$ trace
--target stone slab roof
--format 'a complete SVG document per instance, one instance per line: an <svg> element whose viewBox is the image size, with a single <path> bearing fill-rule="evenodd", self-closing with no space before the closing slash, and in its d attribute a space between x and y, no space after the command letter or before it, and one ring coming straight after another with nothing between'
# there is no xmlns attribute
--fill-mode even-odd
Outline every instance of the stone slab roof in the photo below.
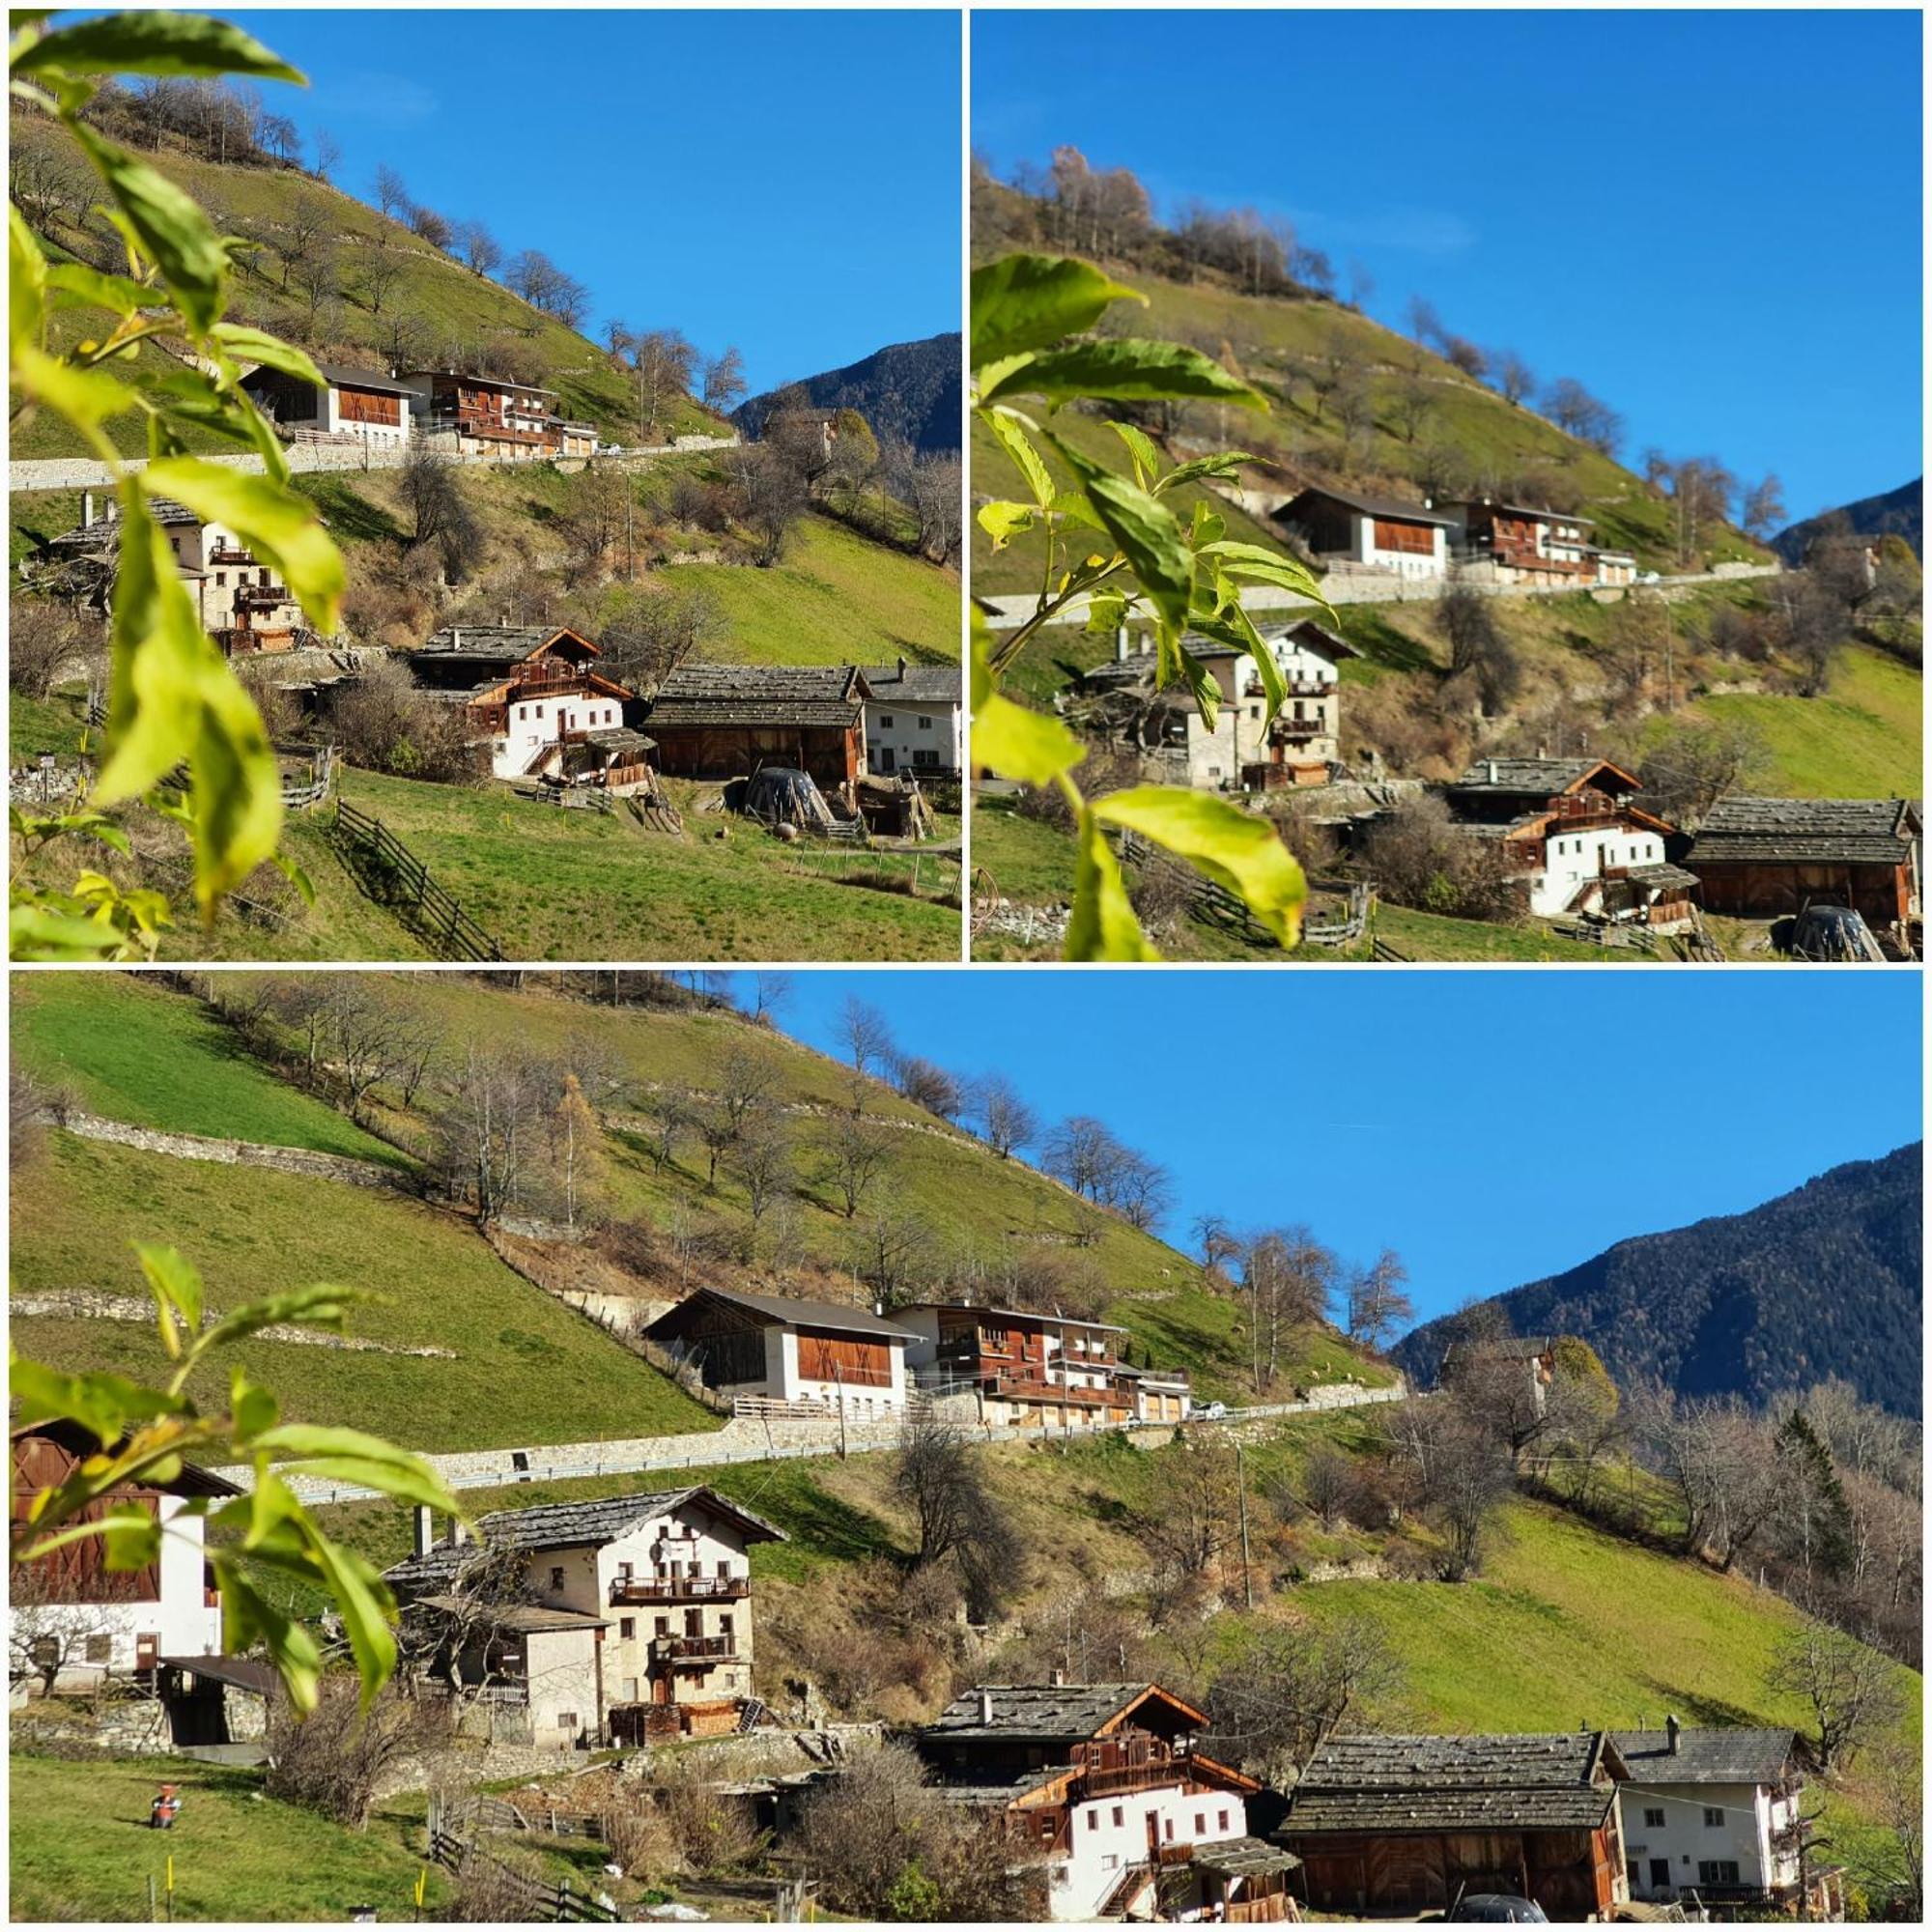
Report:
<svg viewBox="0 0 1932 1932"><path fill-rule="evenodd" d="M1257 1837L1242 1835L1226 1839L1196 1844L1191 1862L1197 1867L1220 1876L1237 1878L1266 1875L1295 1868L1302 1862L1295 1855Z"/></svg>
<svg viewBox="0 0 1932 1932"><path fill-rule="evenodd" d="M1296 1792L1280 1833L1287 1840L1325 1833L1482 1832L1502 1830L1592 1831L1604 1824L1616 1796L1610 1787L1580 1786L1493 1790Z"/></svg>
<svg viewBox="0 0 1932 1932"><path fill-rule="evenodd" d="M1692 866L1714 862L1833 863L1897 865L1905 861L1907 844L1920 833L1920 814L1916 801L1901 799L1785 799L1735 796L1719 801L1697 833L1690 856Z"/></svg>
<svg viewBox="0 0 1932 1932"><path fill-rule="evenodd" d="M1468 1736L1360 1736L1333 1739L1317 1752L1294 1788L1284 1836L1324 1832L1477 1831L1497 1829L1591 1830L1602 1824L1616 1794L1607 1782L1596 1782L1603 1759L1605 1733L1582 1731L1551 1734L1488 1734Z"/></svg>
<svg viewBox="0 0 1932 1932"><path fill-rule="evenodd" d="M520 1634L607 1628L611 1620L591 1613L531 1605L511 1604L497 1606L490 1611L489 1622L497 1630ZM460 1596L433 1596L416 1599L421 1605L460 1617L471 1615L477 1606Z"/></svg>
<svg viewBox="0 0 1932 1932"><path fill-rule="evenodd" d="M1789 1729L1715 1726L1681 1728L1673 1752L1669 1733L1661 1729L1609 1732L1608 1743L1633 1782L1643 1785L1716 1784L1775 1785L1781 1781L1795 1752L1795 1737Z"/></svg>
<svg viewBox="0 0 1932 1932"><path fill-rule="evenodd" d="M1066 1745L1090 1741L1150 1692L1166 1697L1155 1686L1144 1682L1124 1684L1032 1685L998 1685L974 1688L955 1698L921 1735L933 1743L980 1741L1037 1742Z"/></svg>
<svg viewBox="0 0 1932 1932"><path fill-rule="evenodd" d="M1521 794L1547 797L1558 794L1605 767L1605 761L1590 757L1558 758L1500 757L1475 760L1453 783L1454 791Z"/></svg>
<svg viewBox="0 0 1932 1932"><path fill-rule="evenodd" d="M859 668L874 701L887 702L896 698L911 703L923 703L957 706L963 702L963 673L957 666L924 666L908 663Z"/></svg>
<svg viewBox="0 0 1932 1932"><path fill-rule="evenodd" d="M669 726L709 727L780 724L848 728L860 723L869 687L857 666L759 667L755 666L687 665L674 671L660 688L648 713L653 729Z"/></svg>

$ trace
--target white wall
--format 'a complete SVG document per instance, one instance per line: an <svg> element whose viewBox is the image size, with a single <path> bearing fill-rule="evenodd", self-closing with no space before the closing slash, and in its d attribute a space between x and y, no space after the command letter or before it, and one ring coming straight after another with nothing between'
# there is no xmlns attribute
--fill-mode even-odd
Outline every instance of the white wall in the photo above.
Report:
<svg viewBox="0 0 1932 1932"><path fill-rule="evenodd" d="M1384 550L1374 541L1374 518L1351 513L1351 531L1354 539L1353 554L1360 562L1390 570L1405 578L1434 578L1445 575L1447 568L1447 533L1444 526L1436 526L1432 527L1432 549L1429 554Z"/></svg>
<svg viewBox="0 0 1932 1932"><path fill-rule="evenodd" d="M330 384L325 392L326 404L323 426L332 433L354 435L374 446L400 447L407 443L410 435L412 403L409 395L397 396L400 420L398 425L365 422L345 419L341 408L339 389Z"/></svg>
<svg viewBox="0 0 1932 1932"><path fill-rule="evenodd" d="M1622 1786L1621 1801L1626 1856L1635 1866L1634 1897L1646 1898L1665 1889L1680 1890L1700 1885L1700 1861L1730 1860L1738 1863L1740 1885L1768 1887L1797 1884L1798 1872L1795 1855L1776 1861L1770 1840L1775 1824L1788 1822L1789 1801L1775 1802L1764 1788L1739 1785L1668 1785L1648 1768L1640 1781ZM1651 1861L1667 1858L1671 1874L1666 1888L1652 1881ZM1703 1815L1707 1806L1723 1810L1722 1826L1706 1826ZM1664 1815L1662 1826L1647 1823L1647 1814L1659 1810Z"/></svg>
<svg viewBox="0 0 1932 1932"><path fill-rule="evenodd" d="M960 706L902 702L895 699L867 702L865 711L867 770L876 774L931 768L961 770L963 763Z"/></svg>
<svg viewBox="0 0 1932 1932"><path fill-rule="evenodd" d="M773 1331L780 1338L780 1393L787 1401L818 1402L836 1409L842 1404L848 1419L859 1421L895 1415L904 1409L906 1395L906 1344L890 1341L888 1348L891 1379L889 1386L856 1385L808 1378L801 1374L797 1333L789 1329Z"/></svg>
<svg viewBox="0 0 1932 1932"><path fill-rule="evenodd" d="M1143 1792L1101 1798L1071 1808L1067 1856L1050 1867L1049 1917L1058 1921L1093 1920L1127 1867L1148 1858L1150 1812L1156 1816L1159 1841L1164 1844L1201 1844L1245 1834L1247 1828L1244 1800L1237 1794L1213 1791L1188 1796L1178 1783Z"/></svg>
<svg viewBox="0 0 1932 1932"><path fill-rule="evenodd" d="M1532 884L1530 910L1536 916L1554 917L1565 913L1582 884L1600 876L1604 867L1662 864L1664 856L1662 838L1655 833L1619 827L1583 830L1557 830L1546 839L1544 871Z"/></svg>
<svg viewBox="0 0 1932 1932"><path fill-rule="evenodd" d="M500 780L524 777L539 749L556 743L563 729L612 729L622 724L622 702L612 696L571 694L517 698L508 705L508 734L493 741L492 774Z"/></svg>

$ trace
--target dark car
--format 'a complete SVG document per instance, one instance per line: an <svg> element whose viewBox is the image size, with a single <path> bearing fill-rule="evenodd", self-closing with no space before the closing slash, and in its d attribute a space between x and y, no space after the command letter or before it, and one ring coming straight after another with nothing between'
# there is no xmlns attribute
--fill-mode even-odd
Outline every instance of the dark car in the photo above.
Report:
<svg viewBox="0 0 1932 1932"><path fill-rule="evenodd" d="M1517 1895L1494 1893L1471 1893L1462 1896L1445 1916L1446 1920L1461 1922L1548 1922L1542 1907L1532 1900Z"/></svg>
<svg viewBox="0 0 1932 1932"><path fill-rule="evenodd" d="M1833 904L1809 904L1793 920L1787 950L1797 958L1814 961L1878 961L1885 957L1860 913L1854 909Z"/></svg>

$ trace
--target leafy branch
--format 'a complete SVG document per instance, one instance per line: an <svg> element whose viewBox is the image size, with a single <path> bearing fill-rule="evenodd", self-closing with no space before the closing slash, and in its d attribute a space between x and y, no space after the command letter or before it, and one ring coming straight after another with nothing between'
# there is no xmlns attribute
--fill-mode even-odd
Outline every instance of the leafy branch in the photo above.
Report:
<svg viewBox="0 0 1932 1932"><path fill-rule="evenodd" d="M1089 635L1109 634L1135 612L1154 623L1156 688L1184 683L1209 731L1218 718L1220 687L1184 641L1191 636L1233 647L1253 659L1270 724L1288 698L1282 669L1241 603L1244 585L1273 584L1327 609L1314 576L1288 555L1227 538L1225 521L1199 499L1184 521L1170 499L1178 486L1229 475L1253 459L1245 452L1221 452L1166 469L1155 443L1134 425L1111 421L1128 465L1118 471L1085 454L1012 400L1039 398L1049 413L1070 401L1211 400L1265 413L1266 398L1207 356L1183 345L1137 338L1086 339L1113 302L1145 299L1079 259L1012 254L974 271L970 297L975 412L1007 457L1025 494L985 502L976 515L996 552L1030 530L1042 536L1042 578L1031 613L996 641L979 611L973 615L974 761L1029 786L1057 786L1074 814L1078 850L1066 958L1149 960L1158 956L1135 918L1106 829L1131 830L1162 845L1238 895L1286 949L1296 943L1307 882L1268 823L1227 801L1180 787L1147 785L1088 800L1072 776L1087 751L1066 724L1004 697L1000 681L1035 637L1084 600ZM1057 486L1040 445L1057 454L1072 484Z"/></svg>
<svg viewBox="0 0 1932 1932"><path fill-rule="evenodd" d="M216 1319L206 1319L201 1276L172 1247L135 1245L156 1307L160 1342L174 1369L164 1383L153 1387L111 1373L71 1375L9 1351L14 1438L52 1419L78 1425L99 1447L75 1462L63 1480L29 1496L12 1523L11 1559L15 1566L43 1560L64 1548L99 1539L108 1571L136 1571L157 1561L165 1529L155 1510L132 1492L178 1481L189 1461L229 1460L252 1466L252 1489L234 1498L187 1497L179 1514L206 1520L206 1558L223 1599L223 1648L239 1655L261 1643L277 1669L295 1708L305 1715L318 1701L324 1660L316 1634L276 1601L290 1581L310 1585L331 1601L340 1614L366 1708L395 1669L395 1603L378 1572L362 1556L329 1539L296 1496L287 1479L298 1476L355 1485L460 1516L446 1487L421 1460L360 1431L282 1422L275 1396L233 1369L226 1408L207 1413L186 1394L189 1381L214 1352L274 1324L297 1321L340 1332L350 1307L369 1296L322 1285L291 1291Z"/></svg>
<svg viewBox="0 0 1932 1932"><path fill-rule="evenodd" d="M100 132L83 115L101 78L111 73L205 76L234 74L301 83L302 76L236 26L210 18L158 12L111 15L49 31L44 14L27 14L9 46L12 95L53 117L71 133L103 190L101 212L122 242L126 272L107 273L76 262L50 263L17 209L9 206L11 422L15 435L41 410L60 418L111 473L119 505L118 554L110 631L110 696L101 765L87 798L95 810L141 797L182 826L194 853L194 889L204 921L258 865L274 860L306 894L307 882L276 856L282 810L276 756L255 704L199 621L152 502L172 497L204 520L220 521L279 574L318 632L338 628L344 563L312 506L291 487L288 461L269 423L241 385L244 369L263 364L318 385L322 378L307 355L259 329L223 321L234 262L245 243L220 235L185 191ZM12 956L30 959L151 957L169 916L162 895L124 892L102 873L86 871L65 895L15 883L12 899ZM95 811L14 826L29 845L71 831L101 837ZM190 454L191 435L260 456L264 475L251 475ZM107 425L135 416L145 432L147 464L137 470L122 458ZM50 346L51 324L74 310L110 325L59 352ZM158 787L185 766L186 785L173 794Z"/></svg>

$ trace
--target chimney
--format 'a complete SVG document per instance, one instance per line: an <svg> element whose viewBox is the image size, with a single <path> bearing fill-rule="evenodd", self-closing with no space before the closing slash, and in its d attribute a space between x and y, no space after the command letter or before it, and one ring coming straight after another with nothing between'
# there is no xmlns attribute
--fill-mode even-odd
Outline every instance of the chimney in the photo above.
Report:
<svg viewBox="0 0 1932 1932"><path fill-rule="evenodd" d="M899 682L903 682L908 666L908 660L902 652L897 659L897 674Z"/></svg>
<svg viewBox="0 0 1932 1932"><path fill-rule="evenodd" d="M1675 1714L1666 1716L1665 1726L1668 1742L1668 1752L1672 1755L1679 1754L1681 1724Z"/></svg>
<svg viewBox="0 0 1932 1932"><path fill-rule="evenodd" d="M434 1513L428 1505L416 1505L413 1511L413 1553L417 1558L426 1555L435 1543Z"/></svg>
<svg viewBox="0 0 1932 1932"><path fill-rule="evenodd" d="M452 1519L450 1537L451 1547L461 1547L467 1545L469 1541L468 1527L458 1519Z"/></svg>
<svg viewBox="0 0 1932 1932"><path fill-rule="evenodd" d="M1066 1682L1066 1672L1061 1668L1056 1668L1051 1671L1050 1682L1054 1688L1064 1688Z"/></svg>
<svg viewBox="0 0 1932 1932"><path fill-rule="evenodd" d="M1487 761L1487 779L1489 783L1493 785L1498 782L1498 765L1495 759L1492 758Z"/></svg>
<svg viewBox="0 0 1932 1932"><path fill-rule="evenodd" d="M82 528L91 528L95 522L95 499L92 491L83 492L82 506Z"/></svg>
<svg viewBox="0 0 1932 1932"><path fill-rule="evenodd" d="M990 1725L993 1719L993 1701L990 1690L983 1689L979 1692L980 1712L980 1722L983 1725Z"/></svg>
<svg viewBox="0 0 1932 1932"><path fill-rule="evenodd" d="M1117 662L1125 662L1129 654L1127 633L1125 623L1117 625L1115 642L1115 657Z"/></svg>

